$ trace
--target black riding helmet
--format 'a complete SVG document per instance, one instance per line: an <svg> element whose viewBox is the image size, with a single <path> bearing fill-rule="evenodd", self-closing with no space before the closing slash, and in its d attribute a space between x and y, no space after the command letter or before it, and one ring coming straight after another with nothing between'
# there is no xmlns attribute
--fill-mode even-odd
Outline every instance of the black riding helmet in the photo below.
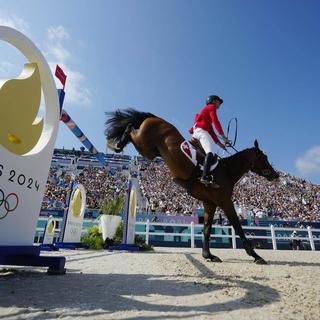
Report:
<svg viewBox="0 0 320 320"><path fill-rule="evenodd" d="M206 103L208 104L212 103L216 100L218 100L220 103L221 105L223 102L223 98L222 100L219 96L215 95L211 95L206 98Z"/></svg>

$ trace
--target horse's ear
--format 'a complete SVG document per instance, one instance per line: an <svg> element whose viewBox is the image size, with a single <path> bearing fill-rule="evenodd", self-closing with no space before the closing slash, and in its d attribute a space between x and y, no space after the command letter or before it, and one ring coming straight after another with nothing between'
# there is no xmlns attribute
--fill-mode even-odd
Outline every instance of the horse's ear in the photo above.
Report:
<svg viewBox="0 0 320 320"><path fill-rule="evenodd" d="M257 149L259 149L259 145L257 140L255 139L254 143L254 147Z"/></svg>

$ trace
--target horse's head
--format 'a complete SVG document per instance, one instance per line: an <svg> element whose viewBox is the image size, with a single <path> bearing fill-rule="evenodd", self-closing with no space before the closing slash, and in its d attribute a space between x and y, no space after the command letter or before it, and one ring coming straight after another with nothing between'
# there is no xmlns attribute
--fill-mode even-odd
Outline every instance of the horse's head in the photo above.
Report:
<svg viewBox="0 0 320 320"><path fill-rule="evenodd" d="M271 165L268 160L268 157L259 149L259 145L256 139L254 142L254 148L248 149L251 151L248 155L247 159L250 163L250 171L251 171L259 175L264 177L269 181L271 181L279 178L279 174L275 171Z"/></svg>

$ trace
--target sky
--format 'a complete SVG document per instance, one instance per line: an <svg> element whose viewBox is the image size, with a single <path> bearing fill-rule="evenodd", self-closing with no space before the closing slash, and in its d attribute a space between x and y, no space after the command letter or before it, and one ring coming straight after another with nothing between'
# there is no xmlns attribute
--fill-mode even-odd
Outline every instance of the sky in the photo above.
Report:
<svg viewBox="0 0 320 320"><path fill-rule="evenodd" d="M261 149L266 153L276 169L320 185L320 137L319 130L320 108L320 2L316 0L241 0L201 0L80 0L56 1L30 0L26 1L10 0L0 0L0 25L8 25L24 33L35 43L45 56L53 72L57 63L61 66L67 75L65 109L100 152L107 152L104 134L105 113L119 108L133 107L159 116L175 125L185 138L190 138L188 130L192 125L195 114L204 106L206 95L217 94L225 100L218 112L220 121L226 132L228 121L235 116L238 120L238 136L236 148L240 150L253 146L254 139L258 139ZM17 77L27 59L14 48L1 40L0 45L0 78L7 79ZM55 147L78 148L82 145L61 122ZM132 145L125 149L125 154L136 154ZM56 81L58 89L62 85Z"/></svg>

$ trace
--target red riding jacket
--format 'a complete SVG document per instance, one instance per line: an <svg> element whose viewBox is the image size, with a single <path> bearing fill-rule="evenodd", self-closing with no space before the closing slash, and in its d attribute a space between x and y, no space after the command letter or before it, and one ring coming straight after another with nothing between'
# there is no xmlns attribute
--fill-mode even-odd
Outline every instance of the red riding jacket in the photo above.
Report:
<svg viewBox="0 0 320 320"><path fill-rule="evenodd" d="M217 109L215 104L207 104L195 117L194 125L189 131L192 135L193 133L194 128L201 128L204 130L208 131L213 140L218 144L219 140L214 131L212 127L212 123L213 123L215 128L217 131L219 135L224 135L224 134L223 130L216 113Z"/></svg>

